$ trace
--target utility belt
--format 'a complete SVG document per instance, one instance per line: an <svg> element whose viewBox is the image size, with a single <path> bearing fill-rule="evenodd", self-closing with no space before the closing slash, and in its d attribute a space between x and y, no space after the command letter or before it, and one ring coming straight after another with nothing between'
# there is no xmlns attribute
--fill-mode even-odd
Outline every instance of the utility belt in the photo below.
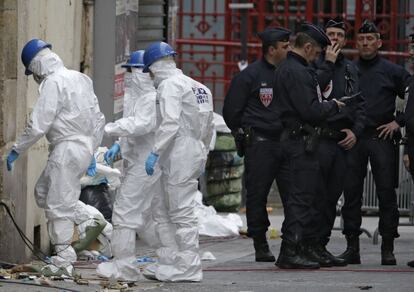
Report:
<svg viewBox="0 0 414 292"><path fill-rule="evenodd" d="M286 128L282 135L281 140L294 139L303 139L305 143L305 151L309 153L315 152L318 146L321 139L331 140L337 142L343 140L347 135L343 132L329 128L318 127L314 127L308 124L302 124L298 123L298 124Z"/></svg>
<svg viewBox="0 0 414 292"><path fill-rule="evenodd" d="M317 130L321 138L336 141L334 142L338 142L342 140L346 137L346 133L344 132L329 128L322 128L316 127L315 129Z"/></svg>
<svg viewBox="0 0 414 292"><path fill-rule="evenodd" d="M256 130L250 127L245 128L239 128L235 131L232 132L234 137L237 150L237 154L241 157L243 157L246 149L250 146L252 142L263 142L270 141L279 142L282 135L278 134L270 135Z"/></svg>

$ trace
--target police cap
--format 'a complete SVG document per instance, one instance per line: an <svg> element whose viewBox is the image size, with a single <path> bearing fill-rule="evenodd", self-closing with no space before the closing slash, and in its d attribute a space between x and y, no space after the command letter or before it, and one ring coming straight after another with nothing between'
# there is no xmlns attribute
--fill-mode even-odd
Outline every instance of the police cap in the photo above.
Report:
<svg viewBox="0 0 414 292"><path fill-rule="evenodd" d="M301 26L301 32L306 34L313 39L323 48L329 45L331 45L331 43L328 37L324 31L319 27L310 23L306 22L303 22Z"/></svg>
<svg viewBox="0 0 414 292"><path fill-rule="evenodd" d="M325 31L328 28L338 28L343 30L346 31L346 26L344 22L340 20L337 20L331 19L326 23L325 27Z"/></svg>
<svg viewBox="0 0 414 292"><path fill-rule="evenodd" d="M364 21L358 31L358 33L379 33L379 32L375 24L372 22L368 20L364 20Z"/></svg>
<svg viewBox="0 0 414 292"><path fill-rule="evenodd" d="M291 32L290 30L280 27L276 27L278 28L267 28L262 32L258 32L257 34L258 36L261 40L263 44L270 44L279 41L285 42L289 41L289 39Z"/></svg>

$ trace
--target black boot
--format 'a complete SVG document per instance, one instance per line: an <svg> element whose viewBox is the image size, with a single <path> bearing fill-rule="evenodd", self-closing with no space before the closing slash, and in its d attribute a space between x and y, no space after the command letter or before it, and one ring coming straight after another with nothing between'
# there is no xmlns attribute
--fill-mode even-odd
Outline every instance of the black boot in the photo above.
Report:
<svg viewBox="0 0 414 292"><path fill-rule="evenodd" d="M381 264L384 265L396 265L396 261L395 257L393 253L394 247L394 237L384 237L382 238L381 251Z"/></svg>
<svg viewBox="0 0 414 292"><path fill-rule="evenodd" d="M270 251L267 240L265 235L261 236L257 236L253 237L254 242L255 254L255 261L258 262L274 262L275 258L271 251Z"/></svg>
<svg viewBox="0 0 414 292"><path fill-rule="evenodd" d="M347 264L347 263L344 259L337 257L336 257L327 250L325 245L323 244L321 242L317 248L319 249L319 253L323 256L329 259L333 267L334 266L346 266Z"/></svg>
<svg viewBox="0 0 414 292"><path fill-rule="evenodd" d="M303 253L305 257L311 261L316 262L322 267L331 267L333 266L333 262L323 254L320 248L318 241L308 240L306 242L302 244Z"/></svg>
<svg viewBox="0 0 414 292"><path fill-rule="evenodd" d="M361 264L360 256L359 239L359 235L346 235L347 247L345 251L342 254L337 257L345 260L347 264Z"/></svg>
<svg viewBox="0 0 414 292"><path fill-rule="evenodd" d="M309 261L301 252L300 245L286 240L282 241L278 259L275 265L282 269L317 269L321 266L317 262Z"/></svg>
<svg viewBox="0 0 414 292"><path fill-rule="evenodd" d="M414 260L409 262L406 264L410 267L414 268Z"/></svg>

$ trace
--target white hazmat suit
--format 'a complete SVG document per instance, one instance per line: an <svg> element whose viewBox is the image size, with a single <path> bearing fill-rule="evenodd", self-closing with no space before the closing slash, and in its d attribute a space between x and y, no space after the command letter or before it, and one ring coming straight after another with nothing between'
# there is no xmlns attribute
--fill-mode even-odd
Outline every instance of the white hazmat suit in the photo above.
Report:
<svg viewBox="0 0 414 292"><path fill-rule="evenodd" d="M45 168L35 187L35 197L37 205L45 210L49 235L57 255L51 258L52 264L46 266L46 273L51 274L62 272L71 276L73 272L72 262L76 261L76 253L70 245L73 236L75 207L78 201L81 190L80 180L90 164L93 154L101 142L105 123L104 117L100 110L98 102L93 90L92 82L89 77L82 73L65 68L60 58L48 49L43 49L31 61L29 68L41 81L39 89L39 98L34 106L30 121L24 132L17 140L13 148L18 153L23 153L44 135L50 143L50 154Z"/></svg>
<svg viewBox="0 0 414 292"><path fill-rule="evenodd" d="M126 71L125 76L124 110L122 118L105 126L105 131L107 135L120 137L120 147L124 163L125 175L115 200L113 211L112 221L114 228L111 244L115 259L111 262L100 264L97 269L98 274L105 277L136 281L140 279L140 273L136 261L135 251L136 233L142 231L146 224L151 213L151 202L155 191L158 187L159 181L161 175L159 171L157 175L150 177L146 175L144 167L146 156L152 149L154 140L154 133L157 123L156 89L151 78L148 73L143 73L141 68L132 68L132 73Z"/></svg>
<svg viewBox="0 0 414 292"><path fill-rule="evenodd" d="M175 239L178 246L177 250L167 247L158 250L159 262L146 270L145 275L152 276L161 281L202 281L202 272L199 248L197 219L194 210L198 184L198 179L205 167L210 141L214 131L213 118L213 104L211 92L207 87L183 74L181 70L176 68L174 60L167 56L155 62L149 68L154 75L154 83L157 88L157 95L160 101L161 123L155 134L155 142L152 152L159 155L159 164L163 175L162 179L165 195L163 207L157 208L157 212L153 214L156 221L166 217L175 225Z"/></svg>

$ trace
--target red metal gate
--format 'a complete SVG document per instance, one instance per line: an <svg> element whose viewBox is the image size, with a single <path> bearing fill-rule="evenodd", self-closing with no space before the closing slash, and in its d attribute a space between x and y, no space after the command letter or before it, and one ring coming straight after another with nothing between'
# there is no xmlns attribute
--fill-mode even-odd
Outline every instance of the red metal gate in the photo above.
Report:
<svg viewBox="0 0 414 292"><path fill-rule="evenodd" d="M382 33L384 53L393 61L403 63L407 56L407 36L413 31L414 25L414 1L404 0L346 0L338 1L316 0L299 0L295 1L279 0L252 0L248 2L255 4L254 8L248 10L248 29L247 33L248 47L248 59L250 63L261 56L261 45L255 34L269 26L283 26L295 31L300 23L304 20L322 25L330 18L341 17L346 21L349 29L349 39L348 48L354 48L355 28L358 28L364 19L374 20ZM180 0L178 13L179 25L178 37L176 41L179 56L178 60L185 73L204 83L212 90L214 98L216 111L220 112L225 94L232 76L239 71L237 63L240 59L241 48L240 39L240 10L229 10L229 4L240 1L220 0ZM348 50L351 54L355 50Z"/></svg>

